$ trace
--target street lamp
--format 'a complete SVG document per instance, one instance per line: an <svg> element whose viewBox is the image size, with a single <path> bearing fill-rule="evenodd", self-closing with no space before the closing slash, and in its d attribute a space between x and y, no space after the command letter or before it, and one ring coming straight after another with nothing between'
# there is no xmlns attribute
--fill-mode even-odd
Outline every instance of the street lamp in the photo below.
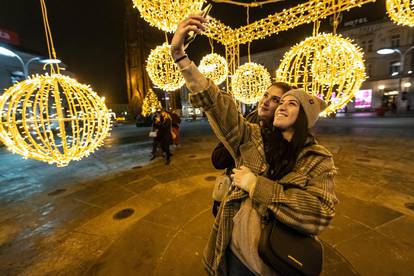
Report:
<svg viewBox="0 0 414 276"><path fill-rule="evenodd" d="M30 63L35 61L46 64L58 64L62 62L58 59L42 59L39 57L34 57L25 62L23 61L21 57L14 52L4 47L0 46L0 55L2 55L10 57L14 57L18 59L22 66L25 79L27 79L29 74L29 67Z"/></svg>
<svg viewBox="0 0 414 276"><path fill-rule="evenodd" d="M414 49L414 46L412 46L410 47L402 53L400 49L394 48L381 48L377 50L377 54L383 55L387 55L397 53L400 55L400 66L398 74L399 76L399 89L398 87L399 94L402 90L402 77L404 69L404 65L405 57L410 50Z"/></svg>

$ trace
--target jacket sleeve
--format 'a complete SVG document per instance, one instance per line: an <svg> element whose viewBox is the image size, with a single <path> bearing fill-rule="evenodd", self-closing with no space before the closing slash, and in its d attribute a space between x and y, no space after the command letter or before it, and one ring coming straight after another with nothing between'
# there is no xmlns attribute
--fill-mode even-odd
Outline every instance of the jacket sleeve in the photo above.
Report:
<svg viewBox="0 0 414 276"><path fill-rule="evenodd" d="M283 223L303 232L314 235L318 235L330 222L336 213L334 205L338 202L334 192L334 181L335 169L332 158L325 158L306 175L296 172L292 172L288 174L279 181L274 181L262 176L258 176L256 184L250 193L251 198L265 208L259 208L263 212L269 210Z"/></svg>
<svg viewBox="0 0 414 276"><path fill-rule="evenodd" d="M238 110L236 104L230 94L220 91L218 87L209 79L206 88L200 91L190 89L195 86L188 82L186 83L191 92L190 94L190 101L193 107L203 108L208 118L213 131L221 142L222 142L235 160L237 158L239 145L242 143L243 139L247 138L250 132L249 124ZM182 70L182 71L195 70L193 62L189 67Z"/></svg>

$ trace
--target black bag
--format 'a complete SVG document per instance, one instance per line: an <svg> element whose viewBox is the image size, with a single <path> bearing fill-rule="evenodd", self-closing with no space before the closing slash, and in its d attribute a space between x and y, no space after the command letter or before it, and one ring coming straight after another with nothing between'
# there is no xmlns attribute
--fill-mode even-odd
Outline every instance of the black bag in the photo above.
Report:
<svg viewBox="0 0 414 276"><path fill-rule="evenodd" d="M319 275L322 269L323 255L322 245L318 240L311 236L301 233L294 229L284 224L273 218L265 227L261 233L259 244L259 255L263 261L281 275Z"/></svg>

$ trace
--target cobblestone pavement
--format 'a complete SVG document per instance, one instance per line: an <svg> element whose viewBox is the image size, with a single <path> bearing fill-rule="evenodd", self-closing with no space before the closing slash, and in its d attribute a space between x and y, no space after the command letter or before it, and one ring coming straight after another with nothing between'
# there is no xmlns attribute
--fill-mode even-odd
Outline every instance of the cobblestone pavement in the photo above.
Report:
<svg viewBox="0 0 414 276"><path fill-rule="evenodd" d="M0 275L205 275L201 263L201 256L213 219L210 213L212 189L215 177L220 173L211 167L210 154L217 141L204 121L184 122L182 130L182 146L175 148L171 164L166 167L161 157L149 162L151 142L147 137L148 129L127 125L117 127L105 146L90 157L65 168L55 168L37 161L24 160L0 148ZM412 118L394 118L389 119L364 118L357 120L340 118L335 120L323 120L318 128L319 140L333 152L339 172L336 178L336 188L340 202L337 207L337 214L332 224L321 236L325 250L324 275L414 275L414 269L414 174L414 123Z"/></svg>

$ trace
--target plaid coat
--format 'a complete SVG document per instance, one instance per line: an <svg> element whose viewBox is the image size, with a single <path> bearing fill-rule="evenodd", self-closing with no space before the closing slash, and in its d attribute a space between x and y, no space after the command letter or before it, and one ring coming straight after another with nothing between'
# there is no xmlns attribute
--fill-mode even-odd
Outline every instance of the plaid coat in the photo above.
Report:
<svg viewBox="0 0 414 276"><path fill-rule="evenodd" d="M233 227L233 218L240 208L241 202L250 196L254 207L258 212L264 223L268 217L268 212L272 212L280 221L300 231L315 235L319 234L330 222L335 213L334 206L337 202L334 190L334 183L333 179L336 172L331 153L321 145L315 144L304 148L300 154L293 170L278 181L274 181L262 176L257 176L257 183L254 189L250 194L232 185L221 205L204 252L203 262L209 275L221 275L219 267L224 260L223 256L229 244ZM190 94L190 101L194 107L202 107L206 113L213 131L230 152L236 161L236 167L243 165L251 169L254 174L259 175L267 171L267 166L260 129L258 125L248 123L238 111L237 107L230 95L219 91L218 87L209 80L209 86L203 91Z"/></svg>

